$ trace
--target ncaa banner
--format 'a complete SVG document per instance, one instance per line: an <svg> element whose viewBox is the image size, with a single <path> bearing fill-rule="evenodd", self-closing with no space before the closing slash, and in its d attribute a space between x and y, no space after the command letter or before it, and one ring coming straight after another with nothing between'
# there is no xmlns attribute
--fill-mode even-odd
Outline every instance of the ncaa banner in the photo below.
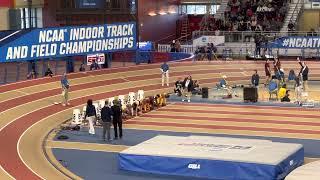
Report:
<svg viewBox="0 0 320 180"><path fill-rule="evenodd" d="M10 42L0 46L0 62L22 61L49 58L65 57L68 56L94 54L119 51L134 50L137 48L136 37L136 24L133 22L126 23L109 24L90 26L78 26L51 28L35 29Z"/></svg>
<svg viewBox="0 0 320 180"><path fill-rule="evenodd" d="M307 48L312 49L316 49L320 48L320 37L318 36L289 36L285 37L282 37L275 40L274 42L268 44L273 48L277 48L294 49L303 49Z"/></svg>

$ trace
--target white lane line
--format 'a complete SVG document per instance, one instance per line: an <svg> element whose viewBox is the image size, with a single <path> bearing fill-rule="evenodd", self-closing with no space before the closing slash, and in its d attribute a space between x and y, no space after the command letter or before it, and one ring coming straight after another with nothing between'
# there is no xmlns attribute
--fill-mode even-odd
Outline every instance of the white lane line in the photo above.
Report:
<svg viewBox="0 0 320 180"><path fill-rule="evenodd" d="M5 171L5 175L6 174L12 179L17 180L3 168L1 164L0 163L0 168L4 173Z"/></svg>
<svg viewBox="0 0 320 180"><path fill-rule="evenodd" d="M19 157L26 167L32 171L35 174L42 179L45 179L31 169L25 162L22 157L20 153L19 147L20 141L22 137L27 131L37 124L41 122L47 118L52 116L60 112L63 112L71 109L72 108L80 107L84 105L85 104L81 104L81 105L75 107L71 107L65 110L61 111L60 111L52 115L48 116L47 117L42 119L38 121L34 124L29 127L28 129L23 132L19 138L18 142L17 143L17 152L19 156ZM18 119L22 118L22 117L32 113L48 107L53 105L51 103L50 105L42 107L43 108L37 109L21 116L13 120L8 123L3 127L0 130L0 132L6 127L10 124ZM98 94L109 93L107 92L101 92L99 93L92 94L89 96L100 95ZM78 97L70 100L75 100L80 99L85 97ZM159 89L155 88L157 89L149 90L150 91L160 90L163 88ZM126 89L122 89L120 90L125 90L129 88L124 88ZM138 87L136 86L132 87L134 88ZM147 90L146 92L148 92ZM51 95L50 97L52 97ZM38 99L37 101L39 101Z"/></svg>
<svg viewBox="0 0 320 180"><path fill-rule="evenodd" d="M1 39L0 38L0 42L4 41L6 39L11 37L12 36L13 36L18 33L22 31L21 30L17 30L19 31L16 31L13 33Z"/></svg>
<svg viewBox="0 0 320 180"><path fill-rule="evenodd" d="M22 93L20 94L27 95L31 95L28 93L24 92L20 90L12 90L15 92ZM13 99L16 98L18 97L14 97ZM22 96L17 96L20 97ZM11 100L11 99L7 99L10 100Z"/></svg>

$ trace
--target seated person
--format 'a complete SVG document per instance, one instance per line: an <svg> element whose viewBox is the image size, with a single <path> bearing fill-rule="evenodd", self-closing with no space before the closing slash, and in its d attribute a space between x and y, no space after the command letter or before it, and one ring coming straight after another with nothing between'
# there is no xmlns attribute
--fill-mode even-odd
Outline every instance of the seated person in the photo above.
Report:
<svg viewBox="0 0 320 180"><path fill-rule="evenodd" d="M290 70L288 77L288 81L292 81L296 79L296 76L294 70Z"/></svg>
<svg viewBox="0 0 320 180"><path fill-rule="evenodd" d="M289 93L290 90L286 90L285 96L281 99L281 102L290 102Z"/></svg>
<svg viewBox="0 0 320 180"><path fill-rule="evenodd" d="M85 70L84 64L81 64L79 70L80 72L84 72Z"/></svg>
<svg viewBox="0 0 320 180"><path fill-rule="evenodd" d="M268 85L268 89L270 96L269 98L271 98L271 95L274 94L278 95L277 92L278 94L277 90L278 92L278 83L276 81L277 77L276 79L276 76L272 76L272 80L270 81Z"/></svg>
<svg viewBox="0 0 320 180"><path fill-rule="evenodd" d="M281 69L280 70L275 73L277 74L275 74L277 78L280 82L284 82L284 77L285 79L284 75L285 77L284 72L284 71L285 70Z"/></svg>
<svg viewBox="0 0 320 180"><path fill-rule="evenodd" d="M27 79L36 79L38 74L35 70L36 69L32 68L31 72L27 74Z"/></svg>
<svg viewBox="0 0 320 180"><path fill-rule="evenodd" d="M279 89L278 94L278 98L282 101L283 101L283 97L284 99L287 93L286 84L285 84Z"/></svg>
<svg viewBox="0 0 320 180"><path fill-rule="evenodd" d="M53 73L49 67L48 66L46 73L45 71L45 76L49 76L52 77L53 75Z"/></svg>
<svg viewBox="0 0 320 180"><path fill-rule="evenodd" d="M92 63L90 66L90 70L96 70L100 69L99 65L98 64L94 59Z"/></svg>
<svg viewBox="0 0 320 180"><path fill-rule="evenodd" d="M182 95L183 83L181 80L181 78L179 78L175 83L174 93L179 96L181 96Z"/></svg>
<svg viewBox="0 0 320 180"><path fill-rule="evenodd" d="M192 93L193 94L202 94L201 89L199 85L199 83L196 79L193 84Z"/></svg>
<svg viewBox="0 0 320 180"><path fill-rule="evenodd" d="M228 85L228 83L226 79L227 79L227 76L223 75L221 80L220 81L218 85L217 83L217 88L219 88L217 89L222 88L227 90L227 98L232 98L232 87Z"/></svg>
<svg viewBox="0 0 320 180"><path fill-rule="evenodd" d="M217 85L217 88L225 88L227 84L226 80L226 76L222 76L222 78Z"/></svg>

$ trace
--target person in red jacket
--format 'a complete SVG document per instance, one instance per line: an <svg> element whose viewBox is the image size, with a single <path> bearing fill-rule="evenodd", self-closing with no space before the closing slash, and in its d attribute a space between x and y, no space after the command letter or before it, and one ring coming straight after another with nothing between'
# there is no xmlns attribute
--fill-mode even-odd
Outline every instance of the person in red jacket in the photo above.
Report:
<svg viewBox="0 0 320 180"><path fill-rule="evenodd" d="M266 79L265 86L268 85L271 79L271 74L270 63L269 65L270 62L268 58L265 63L265 71Z"/></svg>

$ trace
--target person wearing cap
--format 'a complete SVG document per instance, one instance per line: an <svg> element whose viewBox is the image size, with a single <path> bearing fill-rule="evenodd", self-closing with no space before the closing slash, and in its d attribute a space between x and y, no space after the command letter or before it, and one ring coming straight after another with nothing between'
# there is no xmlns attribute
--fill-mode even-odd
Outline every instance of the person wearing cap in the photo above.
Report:
<svg viewBox="0 0 320 180"><path fill-rule="evenodd" d="M303 91L307 91L308 85L308 77L309 69L305 62L302 62L299 57L297 58L299 65L300 63L301 68L299 74L299 76L302 76L302 81L303 83L302 82L303 87Z"/></svg>
<svg viewBox="0 0 320 180"><path fill-rule="evenodd" d="M70 105L68 101L69 99L68 92L69 94L69 87L70 85L68 80L67 79L66 73L64 73L61 80L62 92L62 106Z"/></svg>
<svg viewBox="0 0 320 180"><path fill-rule="evenodd" d="M166 83L168 87L169 85L169 66L165 61L161 66L160 71L161 69L162 77L162 86L164 86L164 82L166 78Z"/></svg>

